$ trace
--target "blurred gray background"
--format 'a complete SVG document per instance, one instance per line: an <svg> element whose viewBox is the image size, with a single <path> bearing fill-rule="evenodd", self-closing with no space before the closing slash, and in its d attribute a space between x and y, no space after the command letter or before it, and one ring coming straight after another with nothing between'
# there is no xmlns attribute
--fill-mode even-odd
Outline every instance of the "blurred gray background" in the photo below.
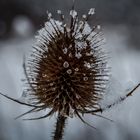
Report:
<svg viewBox="0 0 140 140"><path fill-rule="evenodd" d="M110 57L109 63L112 68L112 78L109 87L102 103L103 105L111 103L121 96L125 95L130 90L138 83L140 82L140 39L139 40L140 32L140 0L90 0L76 0L76 9L80 15L87 13L90 8L94 7L96 10L96 22L102 25L101 26L106 40L106 45L104 46L110 53L111 59ZM21 79L25 78L22 65L24 53L26 56L31 49L34 41L34 36L37 30L43 27L44 23L47 19L46 10L50 11L56 18L56 10L61 9L67 17L72 5L72 0L19 0L0 0L0 92L16 98L20 99L25 85ZM85 119L92 125L98 129L98 131L92 129L84 124L79 120L77 118L69 119L64 138L66 140L140 140L140 89L138 89L131 98L130 97L122 103L106 111L101 114L115 121L111 122L95 116L86 116ZM24 107L10 101L0 96L0 140L51 140L52 131L54 130L55 117L37 121L22 121L22 119L14 120L15 117L29 109L28 107ZM94 24L95 20L91 20L91 24ZM36 114L28 115L29 118Z"/></svg>

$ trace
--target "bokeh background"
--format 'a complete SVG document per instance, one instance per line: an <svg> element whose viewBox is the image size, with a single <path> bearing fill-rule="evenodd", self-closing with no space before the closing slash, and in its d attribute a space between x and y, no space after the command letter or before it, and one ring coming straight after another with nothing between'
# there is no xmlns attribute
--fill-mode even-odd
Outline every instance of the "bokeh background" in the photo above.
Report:
<svg viewBox="0 0 140 140"><path fill-rule="evenodd" d="M108 104L115 101L119 97L124 95L138 83L140 82L140 38L139 40L140 32L140 0L90 0L76 0L76 9L79 13L81 15L93 7L96 9L96 21L101 25L106 41L106 45L104 46L110 53L110 57L109 64L112 68L112 77L109 84L109 87L102 103L102 105ZM22 92L25 86L21 79L25 78L22 65L23 63L23 56L28 54L32 47L34 40L34 36L37 30L43 27L45 21L47 21L47 16L46 11L52 12L53 16L56 17L56 10L61 9L67 17L72 6L72 0L0 0L0 92L19 99L22 99ZM102 118L94 116L87 116L84 118L99 130L97 131L85 125L79 120L77 118L69 119L66 129L64 140L140 140L140 89L138 89L131 98L130 97L122 103L102 113L102 115L114 121L113 123ZM54 130L54 125L56 117L49 118L37 121L22 121L22 119L14 120L15 117L29 109L28 107L24 107L17 104L2 97L0 97L0 140L51 140L52 131ZM29 118L36 114L27 116ZM90 23L94 25L94 20Z"/></svg>

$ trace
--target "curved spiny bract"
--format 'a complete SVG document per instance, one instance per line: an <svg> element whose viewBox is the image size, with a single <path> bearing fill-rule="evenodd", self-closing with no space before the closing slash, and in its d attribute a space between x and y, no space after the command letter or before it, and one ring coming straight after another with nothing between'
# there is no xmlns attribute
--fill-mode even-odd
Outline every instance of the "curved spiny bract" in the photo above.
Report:
<svg viewBox="0 0 140 140"><path fill-rule="evenodd" d="M45 27L40 30L38 36L36 36L36 43L33 52L29 61L27 65L27 71L29 86L28 92L36 98L32 99L31 102L37 102L38 105L42 105L42 110L45 108L52 108L53 112L65 117L71 117L79 112L79 113L87 111L99 109L99 101L104 93L105 92L106 82L108 79L108 75L107 60L106 55L103 50L101 46L101 42L102 38L99 26L95 25L91 28L88 23L88 18L94 14L94 9L90 9L88 15L83 15L82 19L79 21L77 13L75 10L71 10L70 13L71 21L70 25L64 23L64 19L60 21L57 21L53 19L50 13L48 13L48 17L49 21L45 23ZM60 17L65 17L59 10Z"/></svg>

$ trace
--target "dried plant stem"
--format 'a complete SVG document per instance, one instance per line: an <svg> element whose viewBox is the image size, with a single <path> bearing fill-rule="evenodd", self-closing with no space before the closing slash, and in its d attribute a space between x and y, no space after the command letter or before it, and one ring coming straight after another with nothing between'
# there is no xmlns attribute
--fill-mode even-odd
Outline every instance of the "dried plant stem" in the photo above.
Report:
<svg viewBox="0 0 140 140"><path fill-rule="evenodd" d="M53 140L62 140L65 126L65 123L67 118L61 115L58 115L57 121L56 124L56 128L54 134Z"/></svg>

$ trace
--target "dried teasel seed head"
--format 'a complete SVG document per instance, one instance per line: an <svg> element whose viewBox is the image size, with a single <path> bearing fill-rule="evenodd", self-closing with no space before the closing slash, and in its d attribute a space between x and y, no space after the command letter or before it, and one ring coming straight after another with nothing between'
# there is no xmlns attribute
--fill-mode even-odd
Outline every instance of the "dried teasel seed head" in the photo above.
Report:
<svg viewBox="0 0 140 140"><path fill-rule="evenodd" d="M108 79L108 72L106 54L105 54L101 45L102 43L102 34L100 30L99 25L95 25L94 24L92 28L88 23L87 17L94 15L94 10L92 7L89 11L87 15L83 15L83 19L79 20L77 12L71 9L70 14L71 21L70 25L65 23L63 18L64 16L60 10L57 11L60 17L60 21L53 19L52 14L48 12L48 20L45 25L38 33L36 37L36 43L32 54L27 65L27 74L29 86L27 89L29 94L32 98L31 103L40 106L40 110L47 108L51 109L53 111L49 114L56 113L61 114L61 116L67 117L71 117L74 115L78 115L80 109L83 113L88 110L93 110L99 108L99 101L104 93L105 92L106 82Z"/></svg>

